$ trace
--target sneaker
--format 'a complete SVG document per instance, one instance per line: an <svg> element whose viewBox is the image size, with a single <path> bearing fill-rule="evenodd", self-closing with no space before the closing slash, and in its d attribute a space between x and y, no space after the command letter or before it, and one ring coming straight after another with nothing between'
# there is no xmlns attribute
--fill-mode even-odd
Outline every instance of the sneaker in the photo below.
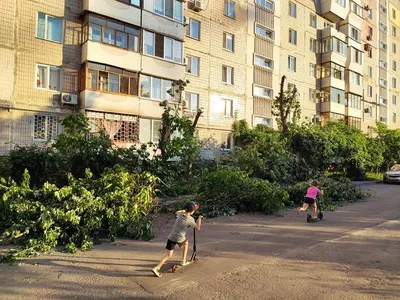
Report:
<svg viewBox="0 0 400 300"><path fill-rule="evenodd" d="M319 218L316 216L312 216L312 220L317 220Z"/></svg>
<svg viewBox="0 0 400 300"><path fill-rule="evenodd" d="M187 261L182 261L181 264L182 266L186 266L186 265L190 264L190 262L186 260Z"/></svg>
<svg viewBox="0 0 400 300"><path fill-rule="evenodd" d="M156 268L158 267L154 267L152 270L152 272L153 272L155 276L160 277L161 277L161 274L159 269Z"/></svg>

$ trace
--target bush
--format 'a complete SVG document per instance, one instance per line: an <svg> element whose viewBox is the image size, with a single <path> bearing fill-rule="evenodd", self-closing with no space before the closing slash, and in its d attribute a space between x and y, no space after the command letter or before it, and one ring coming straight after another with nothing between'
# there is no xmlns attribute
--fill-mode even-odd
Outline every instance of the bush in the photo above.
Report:
<svg viewBox="0 0 400 300"><path fill-rule="evenodd" d="M86 177L82 179L76 179L70 174L68 178L69 185L59 188L53 184L45 183L40 189L31 189L29 172L25 172L21 184L1 178L0 193L0 223L4 229L1 237L10 242L19 244L20 248L11 251L0 258L4 262L9 262L21 257L31 256L46 252L58 245L64 245L66 251L74 252L78 249L88 250L94 245L99 229L106 228L109 232L109 236L112 241L118 236L128 236L147 240L152 238L151 223L147 214L155 207L154 196L154 186L157 179L149 173L140 174L136 173L131 174L121 167L117 166L112 169L106 169L100 179L95 179L90 171L86 170Z"/></svg>
<svg viewBox="0 0 400 300"><path fill-rule="evenodd" d="M288 197L287 193L276 184L270 184L268 181L250 178L246 172L230 167L223 167L213 172L205 172L200 181L198 188L197 199L200 205L201 213L209 217L221 215L231 215L237 212L249 212L262 211L266 213L273 213L283 208L283 203Z"/></svg>

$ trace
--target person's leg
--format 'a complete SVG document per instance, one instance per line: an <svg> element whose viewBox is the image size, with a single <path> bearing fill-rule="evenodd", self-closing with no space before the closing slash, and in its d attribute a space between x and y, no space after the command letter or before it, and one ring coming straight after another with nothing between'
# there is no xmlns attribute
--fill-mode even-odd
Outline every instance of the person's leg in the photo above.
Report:
<svg viewBox="0 0 400 300"><path fill-rule="evenodd" d="M168 259L172 257L173 253L173 250L167 250L164 254L162 258L159 262L157 266L152 269L152 271L157 277L161 277L161 275L160 270L162 266Z"/></svg>
<svg viewBox="0 0 400 300"><path fill-rule="evenodd" d="M187 264L186 260L188 248L188 240L186 240L182 246L182 265L186 265Z"/></svg>
<svg viewBox="0 0 400 300"><path fill-rule="evenodd" d="M297 209L297 213L298 212L306 211L308 208L309 204L308 204L304 202L302 207Z"/></svg>
<svg viewBox="0 0 400 300"><path fill-rule="evenodd" d="M313 207L313 212L312 213L313 217L315 217L316 219L317 215L317 203L316 202L314 203L312 209Z"/></svg>

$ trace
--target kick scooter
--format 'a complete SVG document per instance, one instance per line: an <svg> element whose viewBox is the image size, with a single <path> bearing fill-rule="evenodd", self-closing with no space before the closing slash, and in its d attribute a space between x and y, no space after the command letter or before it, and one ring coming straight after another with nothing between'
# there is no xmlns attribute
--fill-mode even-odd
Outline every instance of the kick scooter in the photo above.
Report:
<svg viewBox="0 0 400 300"><path fill-rule="evenodd" d="M173 266L171 270L173 274L174 273L179 269L179 268L184 267L188 265L193 263L197 263L198 261L198 259L196 257L197 253L196 246L196 228L194 228L194 237L193 248L193 252L190 260L188 264L184 266L183 266L179 264Z"/></svg>

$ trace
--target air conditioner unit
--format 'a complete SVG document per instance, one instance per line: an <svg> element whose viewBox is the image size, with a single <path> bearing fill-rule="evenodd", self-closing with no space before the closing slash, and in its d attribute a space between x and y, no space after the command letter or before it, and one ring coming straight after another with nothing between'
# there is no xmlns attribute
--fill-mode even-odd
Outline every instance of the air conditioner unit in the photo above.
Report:
<svg viewBox="0 0 400 300"><path fill-rule="evenodd" d="M369 35L365 38L369 41L373 40L372 39L372 35Z"/></svg>
<svg viewBox="0 0 400 300"><path fill-rule="evenodd" d="M364 46L364 50L366 51L370 51L372 48L373 47L369 44L365 44Z"/></svg>
<svg viewBox="0 0 400 300"><path fill-rule="evenodd" d="M184 26L188 26L189 24L189 18L188 17L184 17Z"/></svg>
<svg viewBox="0 0 400 300"><path fill-rule="evenodd" d="M186 100L183 100L182 102L182 106L183 108L187 108L187 104L188 104Z"/></svg>
<svg viewBox="0 0 400 300"><path fill-rule="evenodd" d="M372 9L371 8L369 5L365 5L367 6L364 6L364 10L368 11Z"/></svg>
<svg viewBox="0 0 400 300"><path fill-rule="evenodd" d="M62 104L66 104L77 105L78 103L78 95L76 94L65 93L61 93L61 102Z"/></svg>
<svg viewBox="0 0 400 300"><path fill-rule="evenodd" d="M193 8L193 10L198 12L202 10L204 10L204 5L203 1L197 0L199 1L194 1Z"/></svg>
<svg viewBox="0 0 400 300"><path fill-rule="evenodd" d="M369 107L367 108L365 108L364 111L366 113L370 113L371 111Z"/></svg>

